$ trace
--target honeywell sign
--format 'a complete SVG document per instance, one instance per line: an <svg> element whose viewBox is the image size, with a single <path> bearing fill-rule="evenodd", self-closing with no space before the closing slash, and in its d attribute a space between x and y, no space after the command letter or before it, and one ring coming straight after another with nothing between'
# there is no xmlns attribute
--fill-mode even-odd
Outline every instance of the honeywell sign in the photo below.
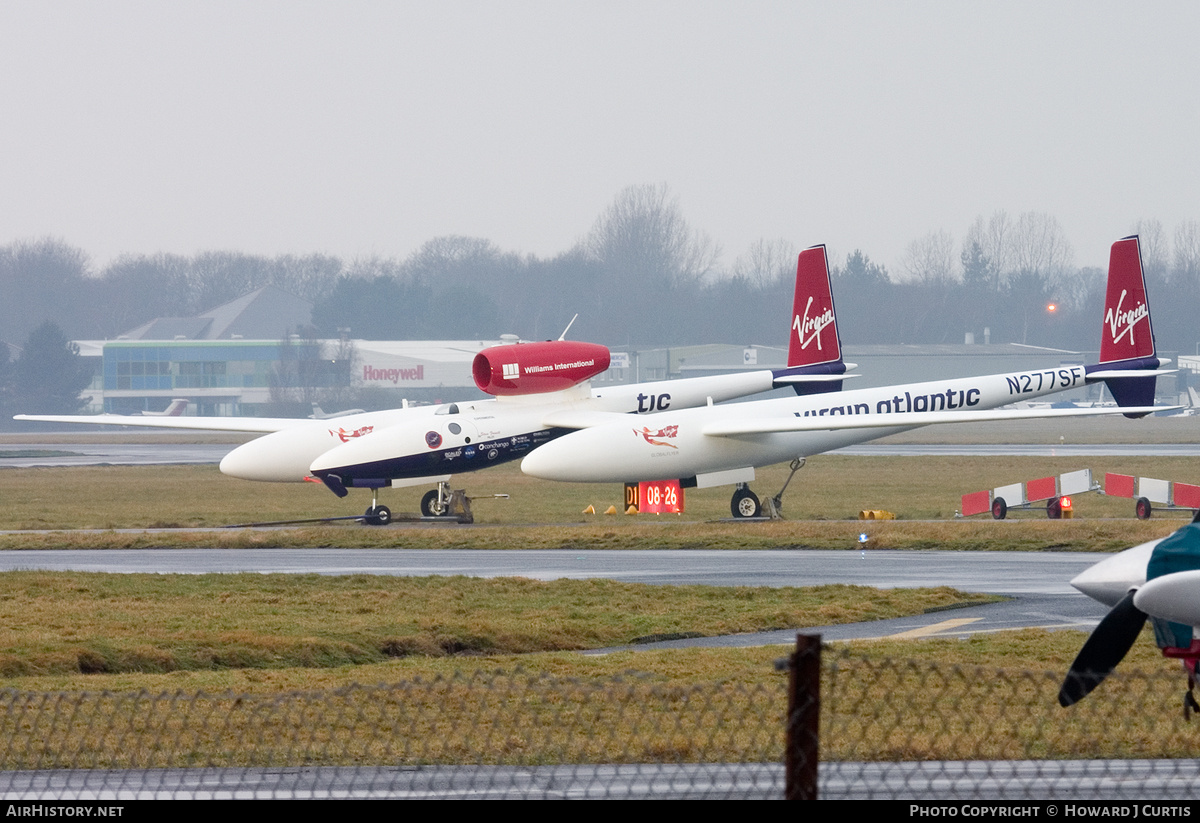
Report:
<svg viewBox="0 0 1200 823"><path fill-rule="evenodd" d="M425 369L423 363L409 368L382 368L367 364L363 366L362 377L362 383L389 383L393 385L419 383L425 381Z"/></svg>
<svg viewBox="0 0 1200 823"><path fill-rule="evenodd" d="M488 341L458 340L428 341L365 341L355 341L355 365L353 373L355 384L364 387L404 392L415 389L463 390L468 395L475 395L475 390L471 369L473 359L478 352L496 344Z"/></svg>

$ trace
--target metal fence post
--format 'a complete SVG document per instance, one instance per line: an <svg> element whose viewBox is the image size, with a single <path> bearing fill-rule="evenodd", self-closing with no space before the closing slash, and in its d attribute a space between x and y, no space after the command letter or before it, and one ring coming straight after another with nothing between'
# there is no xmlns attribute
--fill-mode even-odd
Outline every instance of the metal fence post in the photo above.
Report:
<svg viewBox="0 0 1200 823"><path fill-rule="evenodd" d="M791 800L817 800L821 655L821 636L798 634L795 651L790 660L788 706L785 749L785 798Z"/></svg>

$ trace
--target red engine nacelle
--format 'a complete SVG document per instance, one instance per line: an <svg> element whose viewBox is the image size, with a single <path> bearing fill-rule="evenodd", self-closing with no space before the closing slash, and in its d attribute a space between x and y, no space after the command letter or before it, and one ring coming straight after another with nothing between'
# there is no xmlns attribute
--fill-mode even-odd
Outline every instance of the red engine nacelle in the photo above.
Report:
<svg viewBox="0 0 1200 823"><path fill-rule="evenodd" d="M494 347L481 351L473 360L473 375L478 389L496 396L531 394L558 391L572 387L606 370L610 363L610 351L603 345L570 341L547 341Z"/></svg>

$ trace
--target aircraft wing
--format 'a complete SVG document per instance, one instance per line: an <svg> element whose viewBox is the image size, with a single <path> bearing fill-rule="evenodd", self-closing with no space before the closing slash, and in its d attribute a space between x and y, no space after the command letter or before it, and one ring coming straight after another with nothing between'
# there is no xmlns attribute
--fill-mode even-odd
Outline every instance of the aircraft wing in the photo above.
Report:
<svg viewBox="0 0 1200 823"><path fill-rule="evenodd" d="M561 409L548 412L542 419L543 426L555 428L584 429L609 423L629 420L631 415L624 413L593 410L567 409Z"/></svg>
<svg viewBox="0 0 1200 823"><path fill-rule="evenodd" d="M926 412L767 418L755 419L731 419L715 421L703 426L702 431L704 435L728 437L743 435L802 431L826 431L847 429L909 427L951 423L959 423L1122 414L1140 415L1181 408L1177 406L1113 407L1082 409L1006 409L954 412Z"/></svg>
<svg viewBox="0 0 1200 823"><path fill-rule="evenodd" d="M150 417L106 414L94 415L22 415L14 415L14 420L89 425L109 425L213 431L267 433L312 423L310 419L278 418L225 417Z"/></svg>

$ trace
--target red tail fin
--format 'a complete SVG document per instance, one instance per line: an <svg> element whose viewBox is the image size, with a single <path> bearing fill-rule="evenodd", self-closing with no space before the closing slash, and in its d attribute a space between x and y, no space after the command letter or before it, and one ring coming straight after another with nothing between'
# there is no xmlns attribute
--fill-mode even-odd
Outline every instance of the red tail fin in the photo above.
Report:
<svg viewBox="0 0 1200 823"><path fill-rule="evenodd" d="M830 282L825 246L821 245L804 250L799 255L788 358L788 367L813 365L837 361L841 358L840 346Z"/></svg>
<svg viewBox="0 0 1200 823"><path fill-rule="evenodd" d="M1099 362L1103 363L1155 356L1155 347L1137 236L1131 236L1113 243L1111 250Z"/></svg>

